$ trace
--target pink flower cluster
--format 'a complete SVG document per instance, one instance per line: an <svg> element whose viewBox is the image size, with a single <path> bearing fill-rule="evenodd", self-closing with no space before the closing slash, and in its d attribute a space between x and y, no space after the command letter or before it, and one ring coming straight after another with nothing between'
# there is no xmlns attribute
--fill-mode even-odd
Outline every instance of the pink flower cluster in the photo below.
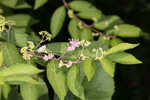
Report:
<svg viewBox="0 0 150 100"><path fill-rule="evenodd" d="M67 48L66 50L68 51L72 51L76 49L76 47L79 47L80 46L78 41L74 40L70 40L69 42L70 44Z"/></svg>
<svg viewBox="0 0 150 100"><path fill-rule="evenodd" d="M53 59L54 55L50 53L51 54L45 55L44 54L43 60L46 61Z"/></svg>

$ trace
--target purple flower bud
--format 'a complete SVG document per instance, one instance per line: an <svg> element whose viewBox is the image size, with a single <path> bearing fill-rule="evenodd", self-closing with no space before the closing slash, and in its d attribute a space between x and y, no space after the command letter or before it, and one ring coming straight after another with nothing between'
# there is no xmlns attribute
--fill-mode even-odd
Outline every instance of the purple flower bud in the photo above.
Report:
<svg viewBox="0 0 150 100"><path fill-rule="evenodd" d="M49 59L49 58L46 54L43 58L44 61L48 61Z"/></svg>
<svg viewBox="0 0 150 100"><path fill-rule="evenodd" d="M72 40L69 42L72 46L77 47L79 47L80 46L78 42L79 41Z"/></svg>
<svg viewBox="0 0 150 100"><path fill-rule="evenodd" d="M46 52L46 45L41 46L37 51L40 53L45 52Z"/></svg>
<svg viewBox="0 0 150 100"><path fill-rule="evenodd" d="M67 47L66 51L67 49L67 51L71 51L75 50L75 47L71 45L72 46Z"/></svg>
<svg viewBox="0 0 150 100"><path fill-rule="evenodd" d="M52 53L50 54L48 54L48 58L49 60L53 58L54 56Z"/></svg>
<svg viewBox="0 0 150 100"><path fill-rule="evenodd" d="M53 59L54 55L51 53L47 55L44 55L43 60L47 61Z"/></svg>

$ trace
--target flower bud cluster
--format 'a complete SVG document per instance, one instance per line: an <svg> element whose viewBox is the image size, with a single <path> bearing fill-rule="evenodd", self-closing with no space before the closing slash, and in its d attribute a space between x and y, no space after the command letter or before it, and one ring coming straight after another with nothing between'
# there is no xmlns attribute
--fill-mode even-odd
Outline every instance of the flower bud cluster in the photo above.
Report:
<svg viewBox="0 0 150 100"><path fill-rule="evenodd" d="M61 59L59 63L59 68L64 67L62 66L66 66L68 68L72 66L73 62L71 61L66 62L68 63L64 63Z"/></svg>
<svg viewBox="0 0 150 100"><path fill-rule="evenodd" d="M42 36L42 39L46 39L44 41L48 40L49 42L52 38L52 35L46 31L40 31L39 34L40 35Z"/></svg>
<svg viewBox="0 0 150 100"><path fill-rule="evenodd" d="M96 53L95 60L99 60L103 58L104 56L104 52L102 48L97 48L99 49L91 49L93 50L91 51ZM101 54L100 55L100 53L101 53Z"/></svg>
<svg viewBox="0 0 150 100"><path fill-rule="evenodd" d="M33 50L35 46L33 42L32 41L28 41L28 46L21 48L20 52L23 54L23 58L26 60L30 60L33 55L28 52L34 51Z"/></svg>
<svg viewBox="0 0 150 100"><path fill-rule="evenodd" d="M6 21L8 20L4 19L6 18L0 15L0 32L3 32L5 30L5 26L8 25L12 25L10 26L15 25L15 22L10 20Z"/></svg>

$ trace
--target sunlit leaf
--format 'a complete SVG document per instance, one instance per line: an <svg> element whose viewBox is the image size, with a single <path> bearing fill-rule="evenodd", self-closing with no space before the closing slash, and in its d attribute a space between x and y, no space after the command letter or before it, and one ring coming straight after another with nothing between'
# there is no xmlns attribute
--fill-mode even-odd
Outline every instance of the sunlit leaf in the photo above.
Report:
<svg viewBox="0 0 150 100"><path fill-rule="evenodd" d="M117 52L119 53L114 53L112 54L107 56L107 58L115 62L122 64L138 64L143 63L141 61L135 58L132 54L124 52Z"/></svg>
<svg viewBox="0 0 150 100"><path fill-rule="evenodd" d="M48 80L55 92L59 97L60 100L64 100L64 99L66 95L68 90L67 85L65 72L61 69L59 71L57 70L58 68L58 63L59 65L58 61L53 61L55 60L51 61L50 61L47 66L47 74Z"/></svg>
<svg viewBox="0 0 150 100"><path fill-rule="evenodd" d="M84 91L84 89L82 85L81 86L80 77L80 70L79 66L73 65L69 71L67 75L67 84L69 89L74 95L78 97L82 100L85 100Z"/></svg>
<svg viewBox="0 0 150 100"><path fill-rule="evenodd" d="M85 61L84 59L82 66L83 66L83 70L88 79L89 82L93 77L95 73L95 66L92 65L92 61L90 59L86 59Z"/></svg>
<svg viewBox="0 0 150 100"><path fill-rule="evenodd" d="M105 55L108 55L114 53L123 51L137 47L139 44L135 44L125 43L121 43L111 48L105 52Z"/></svg>
<svg viewBox="0 0 150 100"><path fill-rule="evenodd" d="M45 4L48 0L35 0L34 9L37 9Z"/></svg>
<svg viewBox="0 0 150 100"><path fill-rule="evenodd" d="M50 24L50 28L53 38L57 36L61 29L65 20L66 14L66 10L64 6L60 6L62 7L57 8L53 14L51 20Z"/></svg>

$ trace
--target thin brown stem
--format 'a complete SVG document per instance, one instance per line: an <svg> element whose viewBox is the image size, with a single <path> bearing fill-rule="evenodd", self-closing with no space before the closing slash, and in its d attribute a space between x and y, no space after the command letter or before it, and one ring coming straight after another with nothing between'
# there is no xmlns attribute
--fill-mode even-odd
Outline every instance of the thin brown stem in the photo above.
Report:
<svg viewBox="0 0 150 100"><path fill-rule="evenodd" d="M105 34L102 32L94 28L90 25L87 24L77 16L74 14L73 13L73 17L77 20L82 23L82 26L87 28L91 30L95 33L98 33L100 35L104 35L111 38L116 37L114 35L110 34ZM62 0L63 3L65 7L68 11L71 10L68 4L65 0Z"/></svg>

